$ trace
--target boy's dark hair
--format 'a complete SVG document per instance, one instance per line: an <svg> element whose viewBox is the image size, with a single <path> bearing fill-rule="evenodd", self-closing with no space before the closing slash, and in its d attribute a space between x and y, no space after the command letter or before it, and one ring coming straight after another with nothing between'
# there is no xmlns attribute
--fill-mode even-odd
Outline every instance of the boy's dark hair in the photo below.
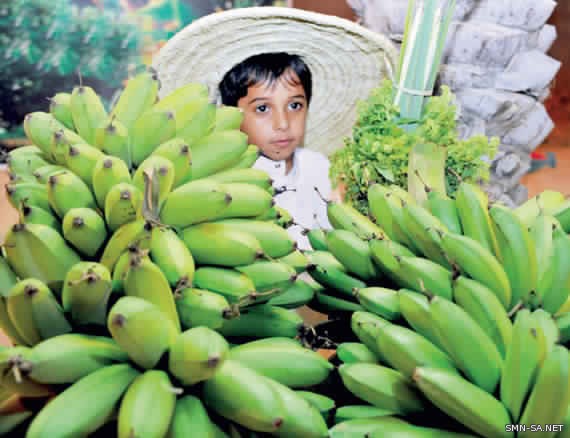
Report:
<svg viewBox="0 0 570 438"><path fill-rule="evenodd" d="M219 89L221 96L222 104L230 106L237 106L238 100L247 95L248 89L250 86L268 81L270 85L276 80L285 74L288 69L292 70L297 75L304 90L309 105L312 93L312 79L310 70L301 57L297 55L293 55L283 52L277 52L275 53L268 53L252 56L233 67L230 71L226 73L219 85ZM291 75L287 75L283 78L294 86L299 84Z"/></svg>

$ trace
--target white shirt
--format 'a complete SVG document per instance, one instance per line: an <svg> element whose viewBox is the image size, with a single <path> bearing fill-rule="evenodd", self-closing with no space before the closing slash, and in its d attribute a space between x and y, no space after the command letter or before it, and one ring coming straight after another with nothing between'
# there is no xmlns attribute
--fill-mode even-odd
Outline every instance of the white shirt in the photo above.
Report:
<svg viewBox="0 0 570 438"><path fill-rule="evenodd" d="M317 187L322 196L326 199L330 199L332 190L329 175L330 162L323 154L301 147L295 150L293 157L293 164L290 172L286 174L286 160L275 161L261 155L252 167L266 171L273 180L273 185L278 193L281 188L289 189L274 196L276 205L288 211L298 225L293 225L287 229L290 234L297 243L299 249L312 249L307 237L302 235L303 228L313 229L317 228L332 229L327 214L327 205L319 196L314 188Z"/></svg>

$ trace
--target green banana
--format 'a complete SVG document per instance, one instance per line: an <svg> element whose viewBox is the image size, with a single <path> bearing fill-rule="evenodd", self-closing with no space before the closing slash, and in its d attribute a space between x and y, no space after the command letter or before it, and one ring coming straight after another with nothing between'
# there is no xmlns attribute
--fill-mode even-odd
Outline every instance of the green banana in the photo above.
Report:
<svg viewBox="0 0 570 438"><path fill-rule="evenodd" d="M187 287L192 285L194 276L195 268L194 258L182 239L171 229L164 227L155 227L151 233L150 256L153 261L162 271L165 275L169 283L175 290Z"/></svg>
<svg viewBox="0 0 570 438"><path fill-rule="evenodd" d="M331 295L325 290L317 290L312 300L308 304L309 308L315 311L325 314L346 313L362 311L365 309L358 303Z"/></svg>
<svg viewBox="0 0 570 438"><path fill-rule="evenodd" d="M215 124L214 131L235 130L240 129L241 124L243 120L243 111L241 108L223 105L216 108L216 119Z"/></svg>
<svg viewBox="0 0 570 438"><path fill-rule="evenodd" d="M538 425L561 424L565 418L570 399L570 387L569 383L570 375L570 367L568 350L564 347L557 345L549 352L537 373L536 380L533 386L521 416L520 423L529 425L531 424ZM532 436L531 429L526 431L521 432L516 436L525 437ZM540 436L551 437L555 436L555 432L547 432L543 431Z"/></svg>
<svg viewBox="0 0 570 438"><path fill-rule="evenodd" d="M167 438L182 438L187 437L190 430L197 436L205 438L219 438L216 431L217 427L210 418L202 402L199 398L192 395L186 395L176 400L175 408Z"/></svg>
<svg viewBox="0 0 570 438"><path fill-rule="evenodd" d="M436 190L430 190L427 195L427 199L425 206L431 213L435 217L447 228L450 233L463 234L457 206L455 200L447 196L447 195Z"/></svg>
<svg viewBox="0 0 570 438"><path fill-rule="evenodd" d="M223 191L229 194L231 201L226 208L222 210L217 214L216 219L237 218L254 218L266 212L274 206L275 202L272 196L266 191L256 185L245 183L231 183L227 184L220 184Z"/></svg>
<svg viewBox="0 0 570 438"><path fill-rule="evenodd" d="M107 117L107 113L100 98L91 87L82 85L73 88L70 99L70 108L74 127L79 135L88 143L92 145L95 144L95 139L96 129L106 121Z"/></svg>
<svg viewBox="0 0 570 438"><path fill-rule="evenodd" d="M457 304L472 317L495 344L502 357L505 358L507 349L511 342L512 330L512 324L506 311L494 293L485 286L478 282L462 276L460 276L454 282L453 297L456 304Z"/></svg>
<svg viewBox="0 0 570 438"><path fill-rule="evenodd" d="M181 138L176 137L160 145L152 152L151 156L159 156L167 159L172 163L174 170L174 174L173 189L179 186L183 183L190 173L192 169L192 156L189 144Z"/></svg>
<svg viewBox="0 0 570 438"><path fill-rule="evenodd" d="M570 339L570 313L566 313L556 317L555 320L557 326L560 333L560 338L559 342L562 344L567 344Z"/></svg>
<svg viewBox="0 0 570 438"><path fill-rule="evenodd" d="M508 208L495 204L490 208L489 213L492 220L493 229L499 246L502 260L502 264L509 280L511 287L511 303L515 304L521 301L526 301L531 291L536 291L537 281L538 261L536 258L536 251L535 246L527 227L522 222L514 212ZM526 257L521 257L521 254L526 254Z"/></svg>
<svg viewBox="0 0 570 438"><path fill-rule="evenodd" d="M531 314L532 319L536 322L542 331L545 338L546 346L546 352L550 351L560 340L560 333L556 323L551 314L543 309L535 309Z"/></svg>
<svg viewBox="0 0 570 438"><path fill-rule="evenodd" d="M462 236L450 233L447 233L442 236L442 247L450 260L473 279L483 284L493 291L507 310L516 303L512 303L511 296L511 286L505 270L497 258L482 245L478 241L466 236Z"/></svg>
<svg viewBox="0 0 570 438"><path fill-rule="evenodd" d="M81 178L83 182L91 188L93 177L93 171L98 160L105 156L105 154L95 147L85 144L75 144L66 149L65 156L65 164L71 171Z"/></svg>
<svg viewBox="0 0 570 438"><path fill-rule="evenodd" d="M541 329L536 321L534 321L528 309L521 309L516 315L512 331L512 337L507 349L500 385L500 399L508 410L514 423L518 422L526 399L534 381L535 377L545 353L545 339Z"/></svg>
<svg viewBox="0 0 570 438"><path fill-rule="evenodd" d="M153 304L171 320L178 331L180 331L180 324L173 295L168 280L163 272L158 265L153 262L146 256L136 256L131 259L125 278L123 286L126 296L138 297L146 300Z"/></svg>
<svg viewBox="0 0 570 438"><path fill-rule="evenodd" d="M249 144L245 152L241 155L238 161L226 170L233 169L240 169L251 168L255 163L259 157L261 153L259 147Z"/></svg>
<svg viewBox="0 0 570 438"><path fill-rule="evenodd" d="M338 408L335 413L334 422L336 425L351 420L362 419L390 416L394 414L393 412L370 405L346 405Z"/></svg>
<svg viewBox="0 0 570 438"><path fill-rule="evenodd" d="M104 220L99 213L91 208L71 208L64 216L62 222L62 230L64 238L82 253L90 257L95 256L107 239L107 231Z"/></svg>
<svg viewBox="0 0 570 438"><path fill-rule="evenodd" d="M296 249L296 242L292 238L288 232L274 223L269 221L263 221L255 220L234 218L236 219L225 219L216 221L215 224L220 224L229 229L233 229L245 232L251 234L258 240L264 253L271 258L278 258L286 256L291 253Z"/></svg>
<svg viewBox="0 0 570 438"><path fill-rule="evenodd" d="M32 438L64 436L86 436L95 431L109 420L114 411L117 404L125 392L127 388L139 373L128 364L118 364L105 367L90 374L76 382L60 394L40 411L32 421L27 432L27 437Z"/></svg>
<svg viewBox="0 0 570 438"><path fill-rule="evenodd" d="M513 433L505 427L512 422L505 406L490 394L457 374L444 369L424 367L418 367L414 373L414 380L421 391L432 403L448 415L480 435L487 437L514 437Z"/></svg>
<svg viewBox="0 0 570 438"><path fill-rule="evenodd" d="M131 183L131 176L126 163L120 158L112 156L106 156L98 160L93 170L93 176L92 185L96 200L100 208L104 209L107 195L111 189L111 188L120 183Z"/></svg>
<svg viewBox="0 0 570 438"><path fill-rule="evenodd" d="M0 416L0 435L8 436L12 433L17 433L18 428L33 416L33 412L28 410L24 410L26 411L21 411L9 413L2 413Z"/></svg>
<svg viewBox="0 0 570 438"><path fill-rule="evenodd" d="M287 264L295 270L299 274L305 272L310 263L309 259L305 253L299 250L294 250L287 255L277 258L276 261Z"/></svg>
<svg viewBox="0 0 570 438"><path fill-rule="evenodd" d="M234 304L247 305L254 301L256 293L254 284L252 280L244 274L232 269L204 266L197 269L194 276L194 284L196 287L218 293L226 298L230 304Z"/></svg>
<svg viewBox="0 0 570 438"><path fill-rule="evenodd" d="M390 324L390 322L372 313L369 312L363 311L353 311L351 318L351 330L357 337L361 343L362 343L375 354L379 362L387 363L386 359L384 358L377 345L376 338L380 329L384 326Z"/></svg>
<svg viewBox="0 0 570 438"><path fill-rule="evenodd" d="M479 186L466 182L462 182L459 186L456 192L456 203L464 235L476 241L500 260L502 255L494 232L488 210L489 204L487 196Z"/></svg>
<svg viewBox="0 0 570 438"><path fill-rule="evenodd" d="M4 247L6 259L19 278L34 278L43 282L57 293L68 271L72 266L80 261L78 254L68 246L64 239L58 232L46 225L34 224L15 224L5 235Z"/></svg>
<svg viewBox="0 0 570 438"><path fill-rule="evenodd" d="M24 202L20 207L19 211L21 214L22 222L25 224L39 224L48 226L61 233L61 224L59 220L51 213L51 210L46 210L36 206L32 206L28 205Z"/></svg>
<svg viewBox="0 0 570 438"><path fill-rule="evenodd" d="M565 200L565 202L560 205L553 211L552 210L552 215L558 220L563 229L566 233L570 232L570 200Z"/></svg>
<svg viewBox="0 0 570 438"><path fill-rule="evenodd" d="M74 131L66 130L61 130L56 132L55 132L52 138L50 148L50 161L58 165L66 166L66 158L69 154L69 148L75 144L85 144L86 140L81 137L76 135Z"/></svg>
<svg viewBox="0 0 570 438"><path fill-rule="evenodd" d="M0 328L10 339L14 343L18 345L25 345L26 343L22 337L19 334L16 328L10 319L5 302L5 298L9 293L10 291L18 282L16 275L12 270L5 258L2 256L0 250Z"/></svg>
<svg viewBox="0 0 570 438"><path fill-rule="evenodd" d="M558 191L548 190L543 190L541 193L527 200L521 205L514 209L514 212L527 227L531 227L535 220L542 215L551 215L558 207L564 203L565 199L564 195Z"/></svg>
<svg viewBox="0 0 570 438"><path fill-rule="evenodd" d="M361 239L353 232L345 230L333 230L326 233L326 239L328 250L345 266L347 271L352 274L365 281L377 278L379 274L372 260L370 248L367 242Z"/></svg>
<svg viewBox="0 0 570 438"><path fill-rule="evenodd" d="M33 206L36 206L49 211L50 207L46 186L38 183L30 182L19 182L17 183L8 183L5 187L7 198L10 204L17 210L23 203Z"/></svg>
<svg viewBox="0 0 570 438"><path fill-rule="evenodd" d="M401 286L430 295L436 295L444 298L448 300L452 300L452 281L454 273L445 268L439 264L430 260L419 257L401 257L399 256L395 258L399 263L396 273L397 278L394 280Z"/></svg>
<svg viewBox="0 0 570 438"><path fill-rule="evenodd" d="M276 205L275 205L271 208L274 208L277 212L278 217L277 218L275 222L275 223L281 227L286 229L293 225L294 224L294 220L292 216L287 210Z"/></svg>
<svg viewBox="0 0 570 438"><path fill-rule="evenodd" d="M312 251L304 251L309 260L312 265L320 266L325 269L335 269L339 271L346 272L346 269L342 263L331 253L326 250L316 250Z"/></svg>
<svg viewBox="0 0 570 438"><path fill-rule="evenodd" d="M132 167L132 162L130 154L130 142L128 130L125 125L119 121L112 115L107 123L97 128L95 138L95 146L105 154L111 156L113 156L120 159L126 163L129 169Z"/></svg>
<svg viewBox="0 0 570 438"><path fill-rule="evenodd" d="M267 303L272 305L290 309L295 309L309 303L315 295L315 288L313 287L303 280L298 278L291 286L287 288L279 295L271 298Z"/></svg>
<svg viewBox="0 0 570 438"><path fill-rule="evenodd" d="M47 194L50 205L59 218L63 219L67 212L74 208L97 208L95 199L89 187L76 175L71 172L62 172L62 173L51 175L48 180L47 187Z"/></svg>
<svg viewBox="0 0 570 438"><path fill-rule="evenodd" d="M215 182L207 179L188 182L182 185L171 192L166 198L161 210L160 215L161 222L167 225L178 227L187 227L191 225L212 220L219 216L233 202L232 197L224 185Z"/></svg>
<svg viewBox="0 0 570 438"><path fill-rule="evenodd" d="M145 189L145 173L152 175L152 177L157 179L159 188L158 193L158 208L163 203L165 198L171 191L173 187L175 175L175 169L173 163L166 158L156 155L151 155L140 164L133 176L133 185L139 189L143 194Z"/></svg>
<svg viewBox="0 0 570 438"><path fill-rule="evenodd" d="M320 384L328 377L334 366L318 353L303 347L297 342L289 338L269 338L246 343L231 349L228 358L238 362L263 375L291 388L302 388Z"/></svg>
<svg viewBox="0 0 570 438"><path fill-rule="evenodd" d="M229 346L227 341L217 332L207 327L196 327L187 330L180 334L170 348L169 353L169 361L168 365L170 373L176 377L183 385L189 386L208 379L214 375L229 355Z"/></svg>
<svg viewBox="0 0 570 438"><path fill-rule="evenodd" d="M455 365L449 356L443 351L422 336L414 331L404 327L396 325L385 325L378 332L376 340L378 349L393 368L401 373L408 378L411 379L416 367L421 366L427 366L446 369L453 372L457 372Z"/></svg>
<svg viewBox="0 0 570 438"><path fill-rule="evenodd" d="M385 232L367 217L363 215L350 205L346 203L342 203L325 200L327 204L327 215L330 222L334 229L340 229L352 231L358 236L363 239L379 238L386 237Z"/></svg>
<svg viewBox="0 0 570 438"><path fill-rule="evenodd" d="M138 216L142 210L143 200L143 195L137 186L127 182L122 182L111 187L106 196L104 204L104 212L106 225L112 233L125 224L134 221Z"/></svg>
<svg viewBox="0 0 570 438"><path fill-rule="evenodd" d="M29 113L24 117L23 126L26 136L34 146L39 147L46 156L51 156L51 146L52 138L55 132L66 129L64 125L57 120L52 114L39 111Z"/></svg>
<svg viewBox="0 0 570 438"><path fill-rule="evenodd" d="M398 290L400 312L408 324L419 334L423 336L432 343L444 351L443 344L439 338L434 326L431 321L429 302L428 298L424 295L415 291L404 289Z"/></svg>
<svg viewBox="0 0 570 438"><path fill-rule="evenodd" d="M38 148L34 146L30 146L38 149L40 153L33 152L14 154L15 151L22 149L22 147L20 147L11 151L6 158L6 162L8 165L8 170L13 174L17 176L32 175L39 169L44 166L49 165L42 151Z"/></svg>
<svg viewBox="0 0 570 438"><path fill-rule="evenodd" d="M359 302L365 310L376 314L388 320L395 320L400 317L399 302L397 291L391 289L380 287L365 287L367 288L358 289L354 292Z"/></svg>
<svg viewBox="0 0 570 438"><path fill-rule="evenodd" d="M129 246L134 245L140 248L149 247L151 238L152 224L143 219L139 219L125 224L115 231L107 242L103 253L99 262L106 266L109 271L113 272L116 264L120 256L127 250Z"/></svg>
<svg viewBox="0 0 570 438"><path fill-rule="evenodd" d="M328 421L336 407L336 404L334 400L330 398L314 392L308 391L294 391L299 395L305 399L310 405L317 409L325 421Z"/></svg>
<svg viewBox="0 0 570 438"><path fill-rule="evenodd" d="M140 116L154 105L158 97L159 81L156 72L149 68L129 79L117 102L109 115L113 116L123 124L129 131L134 123Z"/></svg>
<svg viewBox="0 0 570 438"><path fill-rule="evenodd" d="M158 146L172 139L176 136L176 119L174 113L168 110L160 110L150 109L144 113L137 119L129 130L132 162L135 166L139 166Z"/></svg>
<svg viewBox="0 0 570 438"><path fill-rule="evenodd" d="M176 401L176 390L173 388L167 373L161 370L148 370L136 377L126 391L121 401L118 416L118 438L128 438L140 435L161 437L167 434L174 413ZM153 411L158 414L152 415L148 414Z"/></svg>
<svg viewBox="0 0 570 438"><path fill-rule="evenodd" d="M27 359L31 351L29 347L17 346L15 347L3 347L0 351L0 382L3 392L7 391L11 394L17 394L18 397L31 397L29 398L44 397L53 394L53 389L49 386L35 381L28 376L29 368Z"/></svg>
<svg viewBox="0 0 570 438"><path fill-rule="evenodd" d="M288 265L277 261L258 261L252 264L234 268L249 277L253 282L257 292L262 293L277 289L279 294L283 292L295 282L297 278L297 274L295 270Z"/></svg>
<svg viewBox="0 0 570 438"><path fill-rule="evenodd" d="M448 300L435 296L430 302L430 313L432 321L439 338L443 344L446 351L460 370L464 372L468 379L487 392L492 393L500 380L503 361L498 349L492 340L470 315L456 304Z"/></svg>
<svg viewBox="0 0 570 438"><path fill-rule="evenodd" d="M91 336L78 333L67 333L43 341L34 346L26 357L24 363L29 377L38 382L46 384L61 384L72 383L100 369L119 362L124 362L128 361L128 355L111 338L100 336Z"/></svg>
<svg viewBox="0 0 570 438"><path fill-rule="evenodd" d="M61 296L64 311L70 314L73 321L77 324L91 324L106 325L107 308L112 288L110 271L102 264L90 262L79 262L70 269L66 276Z"/></svg>
<svg viewBox="0 0 570 438"><path fill-rule="evenodd" d="M217 329L221 328L225 320L229 319L234 316L228 300L223 296L217 293L199 289L191 288L186 288L178 291L175 295L175 301L178 314L181 322L181 326L185 329L201 326Z"/></svg>
<svg viewBox="0 0 570 438"><path fill-rule="evenodd" d="M163 355L176 341L178 331L174 325L160 309L150 302L141 298L129 296L120 298L109 311L107 322L107 326L114 340L129 356L136 364L145 369L153 369Z"/></svg>
<svg viewBox="0 0 570 438"><path fill-rule="evenodd" d="M560 223L552 216L538 215L528 230L534 243L535 257L537 264L537 280L536 285L537 289L530 292L526 298L525 303L530 305L535 308L539 305L538 288L549 279L544 274L549 273L549 267L552 263L552 259L554 252L554 245L553 232Z"/></svg>
<svg viewBox="0 0 570 438"><path fill-rule="evenodd" d="M265 256L264 252L259 241L254 235L231 226L226 225L222 222L212 222L194 225L184 229L182 235L184 242L190 251L197 263L205 265L215 265L232 267L251 264Z"/></svg>
<svg viewBox="0 0 570 438"><path fill-rule="evenodd" d="M211 409L223 417L242 425L253 431L275 433L279 430L283 423L286 410L282 400L278 395L271 380L232 360L225 360L214 376L206 381L203 387L202 398Z"/></svg>
<svg viewBox="0 0 570 438"><path fill-rule="evenodd" d="M31 144L29 145L20 146L16 148L11 150L8 154L9 157L16 157L34 155L38 155L41 157L45 158L44 152L38 147Z"/></svg>
<svg viewBox="0 0 570 438"><path fill-rule="evenodd" d="M326 239L326 235L324 230L320 228L316 228L312 229L305 229L302 233L306 235L313 250L314 251L328 251L328 247Z"/></svg>
<svg viewBox="0 0 570 438"><path fill-rule="evenodd" d="M340 375L343 383L348 390L359 398L377 407L393 411L394 413L404 415L425 410L425 403L420 396L411 385L406 377L398 371L380 365L368 363L354 363L352 364L342 364L338 369Z"/></svg>
<svg viewBox="0 0 570 438"><path fill-rule="evenodd" d="M69 93L60 92L55 94L54 96L49 99L50 103L49 108L50 113L54 116L54 118L64 125L67 129L75 129L71 105L71 94Z"/></svg>
<svg viewBox="0 0 570 438"><path fill-rule="evenodd" d="M270 191L272 188L273 181L265 171L254 168L245 168L241 169L231 169L222 171L209 176L209 178L221 183L227 184L228 183L246 183L256 185L263 189Z"/></svg>
<svg viewBox="0 0 570 438"><path fill-rule="evenodd" d="M380 270L394 279L398 278L397 272L400 267L400 264L397 257L415 257L415 254L406 247L392 240L384 239L372 239L369 243L373 260Z"/></svg>
<svg viewBox="0 0 570 438"><path fill-rule="evenodd" d="M282 337L294 338L300 334L304 327L303 320L299 314L279 307L266 304L240 310L240 317L227 320L219 330L222 335L226 337L250 337L259 338Z"/></svg>
<svg viewBox="0 0 570 438"><path fill-rule="evenodd" d="M237 130L230 130L226 131L215 131L208 135L202 138L192 145L192 180L206 177L217 173L229 168L239 160L242 154L246 151L248 146L247 139L247 135Z"/></svg>
<svg viewBox="0 0 570 438"><path fill-rule="evenodd" d="M33 176L36 178L37 182L45 186L48 181L50 176L67 170L67 168L59 165L49 164L44 166L40 167L35 171L33 172Z"/></svg>
<svg viewBox="0 0 570 438"><path fill-rule="evenodd" d="M326 269L318 265L310 265L307 270L311 277L317 282L336 294L345 299L350 299L355 300L354 293L355 289L362 289L366 287L366 284L362 281L344 272L332 267Z"/></svg>
<svg viewBox="0 0 570 438"><path fill-rule="evenodd" d="M337 357L344 363L377 363L377 358L375 354L365 345L361 343L355 342L345 342L338 345L336 352Z"/></svg>
<svg viewBox="0 0 570 438"><path fill-rule="evenodd" d="M161 97L159 101L155 103L154 108L159 109L170 109L177 111L187 105L189 101L193 100L200 97L204 98L208 98L208 90L207 86L201 83L189 83L176 89L167 95Z"/></svg>
<svg viewBox="0 0 570 438"><path fill-rule="evenodd" d="M537 300L546 311L552 314L557 312L567 299L570 293L570 238L562 228L557 226L553 231L553 252L548 265L537 287Z"/></svg>
<svg viewBox="0 0 570 438"><path fill-rule="evenodd" d="M12 287L5 298L7 312L13 325L22 339L29 345L34 345L45 339L71 332L72 328L64 315L63 310L49 288L42 281L32 278L28 278L20 281Z"/></svg>

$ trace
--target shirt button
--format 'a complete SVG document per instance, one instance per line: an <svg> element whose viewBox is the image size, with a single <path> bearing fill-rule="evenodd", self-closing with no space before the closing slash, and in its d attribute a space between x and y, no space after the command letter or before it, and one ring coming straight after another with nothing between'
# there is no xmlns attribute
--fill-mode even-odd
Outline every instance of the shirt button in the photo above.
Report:
<svg viewBox="0 0 570 438"><path fill-rule="evenodd" d="M281 164L275 164L275 168L280 168L281 166Z"/></svg>

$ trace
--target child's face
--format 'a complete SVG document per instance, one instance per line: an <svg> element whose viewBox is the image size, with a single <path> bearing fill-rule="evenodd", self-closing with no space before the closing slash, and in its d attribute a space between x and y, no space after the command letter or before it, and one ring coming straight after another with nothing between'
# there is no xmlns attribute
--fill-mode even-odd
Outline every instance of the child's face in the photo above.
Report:
<svg viewBox="0 0 570 438"><path fill-rule="evenodd" d="M238 107L244 111L244 118L240 129L248 135L249 143L258 146L264 155L275 161L284 160L291 162L292 155L296 148L303 143L307 112L307 101L305 92L296 74L292 71L288 71L270 85L269 82L259 83L249 87L247 95L238 101Z"/></svg>

